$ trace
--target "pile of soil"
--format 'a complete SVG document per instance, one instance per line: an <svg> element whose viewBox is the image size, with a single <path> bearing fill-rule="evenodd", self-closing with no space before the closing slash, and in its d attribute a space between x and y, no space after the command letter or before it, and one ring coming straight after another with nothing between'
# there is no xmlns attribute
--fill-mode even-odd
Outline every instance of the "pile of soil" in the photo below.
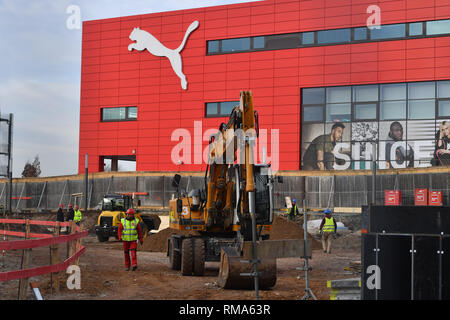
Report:
<svg viewBox="0 0 450 320"><path fill-rule="evenodd" d="M284 217L276 215L274 220L270 234L270 239L274 240L291 239L304 239L304 234L302 226ZM166 228L157 233L152 234L144 240L144 244L138 246L138 250L152 252L167 252L167 240L172 234L199 235L199 234L193 231L182 231ZM313 250L322 248L320 242L312 238L309 234L308 238L312 243Z"/></svg>
<svg viewBox="0 0 450 320"><path fill-rule="evenodd" d="M174 234L187 235L200 235L196 232L192 231L174 230L176 229L167 228L162 230L157 233L150 233L144 241L144 245L138 245L138 251L157 252L167 252L167 248L168 238Z"/></svg>
<svg viewBox="0 0 450 320"><path fill-rule="evenodd" d="M272 229L270 233L270 239L274 240L291 239L304 239L304 232L302 224L292 221L285 217L279 215L276 215L273 222ZM321 249L321 243L315 239L308 233L308 240L312 242L312 249Z"/></svg>

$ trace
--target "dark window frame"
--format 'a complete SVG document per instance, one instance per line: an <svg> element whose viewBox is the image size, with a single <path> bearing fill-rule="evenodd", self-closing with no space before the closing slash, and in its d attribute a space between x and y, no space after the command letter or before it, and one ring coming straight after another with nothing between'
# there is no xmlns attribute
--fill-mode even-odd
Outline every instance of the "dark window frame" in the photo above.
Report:
<svg viewBox="0 0 450 320"><path fill-rule="evenodd" d="M221 114L221 104L224 103L228 102L232 103L235 102L237 106L238 104L239 106L240 101L221 101L219 102L207 102L204 104L205 118L226 118L230 116L230 114ZM217 105L217 112L219 113L213 114L208 114L207 111L207 107L209 103L216 103Z"/></svg>
<svg viewBox="0 0 450 320"><path fill-rule="evenodd" d="M120 122L137 121L138 119L138 106L123 106L119 107L102 107L100 111L100 122ZM125 118L123 119L110 119L104 120L103 117L103 110L108 109L122 109L120 108L125 108ZM136 108L136 112L137 114L136 118L132 117L134 118L129 117L129 109L132 108Z"/></svg>

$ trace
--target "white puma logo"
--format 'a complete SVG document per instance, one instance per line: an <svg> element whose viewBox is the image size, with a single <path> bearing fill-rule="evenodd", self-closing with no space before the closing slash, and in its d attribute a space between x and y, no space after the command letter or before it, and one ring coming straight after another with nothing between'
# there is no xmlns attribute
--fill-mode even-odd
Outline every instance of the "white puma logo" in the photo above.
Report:
<svg viewBox="0 0 450 320"><path fill-rule="evenodd" d="M156 38L150 33L139 28L135 28L131 33L129 37L132 41L137 41L132 43L128 47L129 51L135 50L142 51L146 49L153 55L162 57L163 56L168 58L175 73L181 80L181 86L185 91L187 88L187 82L186 77L183 73L182 68L182 59L180 53L183 49L186 43L189 36L199 25L199 21L194 21L188 28L186 32L183 40L181 44L178 48L173 50L166 47Z"/></svg>

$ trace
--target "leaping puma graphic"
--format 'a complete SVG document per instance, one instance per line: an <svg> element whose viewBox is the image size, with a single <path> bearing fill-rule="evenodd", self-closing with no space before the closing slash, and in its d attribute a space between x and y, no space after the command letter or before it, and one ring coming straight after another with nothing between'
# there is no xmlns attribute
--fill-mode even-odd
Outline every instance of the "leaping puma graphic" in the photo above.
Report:
<svg viewBox="0 0 450 320"><path fill-rule="evenodd" d="M181 80L181 85L182 89L187 90L187 81L185 76L182 70L182 59L180 53L183 50L189 36L199 25L199 21L194 21L188 28L186 32L183 40L180 46L176 49L170 49L166 47L156 38L150 33L139 28L135 28L131 33L129 37L131 41L137 41L132 43L128 46L128 50L131 51L134 49L140 51L147 49L150 54L157 56L164 56L168 58L175 73Z"/></svg>

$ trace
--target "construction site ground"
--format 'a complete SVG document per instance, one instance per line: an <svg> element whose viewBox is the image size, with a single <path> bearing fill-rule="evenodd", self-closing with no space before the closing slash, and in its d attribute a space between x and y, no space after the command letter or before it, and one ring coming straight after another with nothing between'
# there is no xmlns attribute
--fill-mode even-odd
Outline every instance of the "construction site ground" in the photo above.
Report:
<svg viewBox="0 0 450 320"><path fill-rule="evenodd" d="M82 241L87 250L80 259L81 281L81 290L68 290L66 283L69 274L60 273L60 290L57 294L50 286L51 275L47 275L30 279L38 282L44 300L90 300L94 299L105 300L154 300L180 299L195 300L254 300L254 290L224 290L217 285L219 262L207 262L204 276L181 276L180 272L170 268L165 246L168 237L173 231L162 222L160 231L147 237L143 246L138 247L138 271L125 271L122 243L111 237L109 242L99 243L93 231ZM347 270L351 262L360 260L360 232L352 232L339 236L333 243L333 250L331 254L324 253L319 242L314 238L310 238L313 242L312 258L309 262L312 269L310 273L310 287L319 300L329 300L330 290L327 286L327 280L351 278L359 275ZM277 260L277 281L275 287L260 292L260 299L279 300L299 300L305 295L305 272L296 269L303 266L304 260L299 258L284 258ZM277 216L272 231L275 239L303 238L301 221L292 222L282 216ZM0 272L20 269L22 250L6 252L4 257L0 257ZM0 282L0 300L16 300L18 293L18 280ZM48 265L50 261L49 247L32 249L32 267ZM85 215L83 227L92 230L98 214L92 213ZM54 220L55 213L51 214L36 214L31 218L39 220ZM60 260L65 259L66 247L64 243L59 250ZM36 299L30 289L28 299Z"/></svg>

